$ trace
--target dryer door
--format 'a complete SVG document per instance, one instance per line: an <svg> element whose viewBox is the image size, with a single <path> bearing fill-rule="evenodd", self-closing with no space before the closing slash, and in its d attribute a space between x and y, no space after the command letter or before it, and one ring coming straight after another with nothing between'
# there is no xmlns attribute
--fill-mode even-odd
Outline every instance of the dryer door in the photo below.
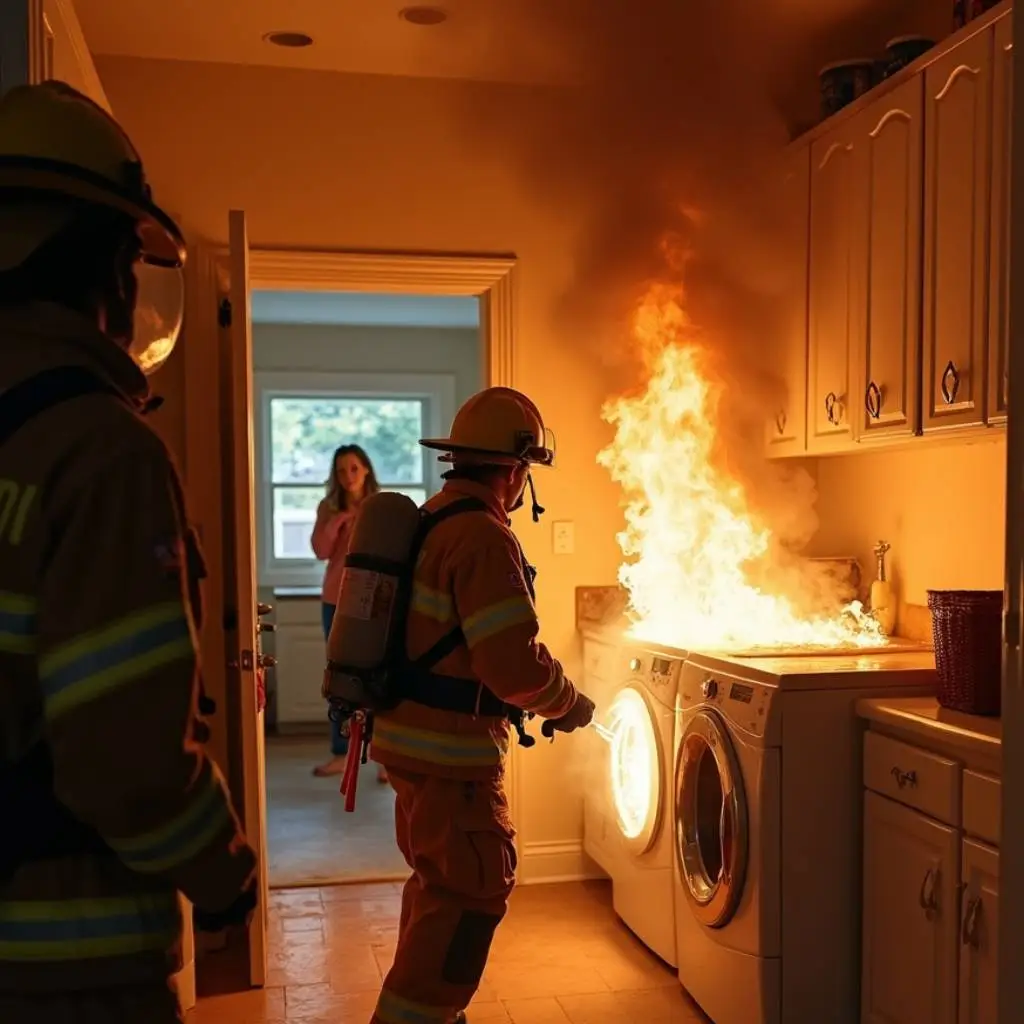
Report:
<svg viewBox="0 0 1024 1024"><path fill-rule="evenodd" d="M663 777L665 756L652 701L639 686L627 685L616 694L604 721L606 741L608 745L608 782L611 802L620 834L631 851L639 856L649 850L657 838L661 824L665 782Z"/></svg>
<svg viewBox="0 0 1024 1024"><path fill-rule="evenodd" d="M687 725L682 736L676 765L675 788L677 865L689 903L697 920L708 927L723 927L732 917L741 899L746 874L748 851L748 815L740 768L725 722L714 710L699 710Z"/></svg>

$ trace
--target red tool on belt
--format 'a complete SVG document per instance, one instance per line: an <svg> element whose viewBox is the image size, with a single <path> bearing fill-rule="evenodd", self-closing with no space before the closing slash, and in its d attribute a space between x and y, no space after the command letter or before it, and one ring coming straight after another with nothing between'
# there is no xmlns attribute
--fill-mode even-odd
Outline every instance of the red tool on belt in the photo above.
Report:
<svg viewBox="0 0 1024 1024"><path fill-rule="evenodd" d="M360 765L367 763L369 746L372 736L372 717L361 711L357 711L350 719L349 745L345 770L341 779L340 792L345 799L345 811L350 812L355 810L357 788Z"/></svg>

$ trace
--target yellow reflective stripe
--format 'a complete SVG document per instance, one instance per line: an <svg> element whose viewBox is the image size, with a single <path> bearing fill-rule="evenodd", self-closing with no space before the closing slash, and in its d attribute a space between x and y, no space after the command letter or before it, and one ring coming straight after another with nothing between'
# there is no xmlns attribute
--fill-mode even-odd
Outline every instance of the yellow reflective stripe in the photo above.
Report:
<svg viewBox="0 0 1024 1024"><path fill-rule="evenodd" d="M136 680L169 663L195 656L190 624L181 601L171 601L133 613L98 631L81 636L54 649L39 660L40 683L44 694L46 717L54 718L81 704L97 698L112 689Z"/></svg>
<svg viewBox="0 0 1024 1024"><path fill-rule="evenodd" d="M409 1000L385 988L381 991L375 1011L375 1018L389 1024L448 1024L453 1018L458 1008L451 1006L433 1006Z"/></svg>
<svg viewBox="0 0 1024 1024"><path fill-rule="evenodd" d="M223 830L229 819L228 803L218 773L211 772L204 786L196 792L193 800L184 811L168 823L147 833L129 838L109 838L108 843L129 867L141 873L163 872L192 858L210 844Z"/></svg>
<svg viewBox="0 0 1024 1024"><path fill-rule="evenodd" d="M522 705L524 710L536 713L544 713L559 702L564 692L565 684L563 676L557 675L531 700Z"/></svg>
<svg viewBox="0 0 1024 1024"><path fill-rule="evenodd" d="M450 595L432 589L417 582L413 584L411 599L411 610L442 623L447 623L453 619L453 603Z"/></svg>
<svg viewBox="0 0 1024 1024"><path fill-rule="evenodd" d="M36 620L37 604L34 598L27 595L4 591L0 591L0 652L26 654L34 652L36 645Z"/></svg>
<svg viewBox="0 0 1024 1024"><path fill-rule="evenodd" d="M169 949L177 939L180 928L180 912L176 894L174 892L107 899L71 899L56 901L0 901L0 961L81 960Z"/></svg>
<svg viewBox="0 0 1024 1024"><path fill-rule="evenodd" d="M500 742L496 737L489 735L471 736L413 728L378 716L374 723L373 747L414 759L442 765L474 767L500 765L502 756L507 750L507 739Z"/></svg>
<svg viewBox="0 0 1024 1024"><path fill-rule="evenodd" d="M536 612L530 599L524 594L514 596L483 608L467 617L461 625L468 646L472 648L484 640L514 626L536 620Z"/></svg>

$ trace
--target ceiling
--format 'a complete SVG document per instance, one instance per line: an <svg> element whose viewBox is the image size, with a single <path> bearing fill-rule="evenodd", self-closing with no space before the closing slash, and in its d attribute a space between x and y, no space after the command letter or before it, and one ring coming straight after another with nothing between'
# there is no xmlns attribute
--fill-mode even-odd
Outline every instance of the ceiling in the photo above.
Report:
<svg viewBox="0 0 1024 1024"><path fill-rule="evenodd" d="M517 33L513 45L500 31L508 13L508 0L423 0L427 5L442 7L450 16L443 24L427 27L410 24L398 17L401 8L417 5L417 0L227 0L176 0L172 3L149 0L73 0L90 50L94 56L112 55L423 77L486 80L530 83L560 80L563 58L552 45L545 45L542 33ZM263 42L267 32L296 31L313 36L314 45L300 49L283 48Z"/></svg>
<svg viewBox="0 0 1024 1024"><path fill-rule="evenodd" d="M479 305L476 297L446 296L425 296L398 294L372 294L329 292L257 291L252 294L252 319L254 323L411 327L476 328L479 323Z"/></svg>

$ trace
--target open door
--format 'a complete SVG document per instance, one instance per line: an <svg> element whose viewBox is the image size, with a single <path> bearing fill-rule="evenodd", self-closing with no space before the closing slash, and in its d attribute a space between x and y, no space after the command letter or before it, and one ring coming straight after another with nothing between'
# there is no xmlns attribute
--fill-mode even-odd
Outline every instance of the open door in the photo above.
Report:
<svg viewBox="0 0 1024 1024"><path fill-rule="evenodd" d="M241 777L233 780L233 792L242 793L242 813L246 834L258 856L259 906L249 926L249 983L256 988L265 984L267 965L268 884L266 842L266 813L264 723L262 674L273 662L261 654L259 640L259 617L272 609L258 605L255 558L253 405L248 243L245 213L231 210L229 224L228 280L220 300L219 317L222 345L224 506L225 540L225 624L228 664L229 714L239 723L237 752L231 760L241 763Z"/></svg>

